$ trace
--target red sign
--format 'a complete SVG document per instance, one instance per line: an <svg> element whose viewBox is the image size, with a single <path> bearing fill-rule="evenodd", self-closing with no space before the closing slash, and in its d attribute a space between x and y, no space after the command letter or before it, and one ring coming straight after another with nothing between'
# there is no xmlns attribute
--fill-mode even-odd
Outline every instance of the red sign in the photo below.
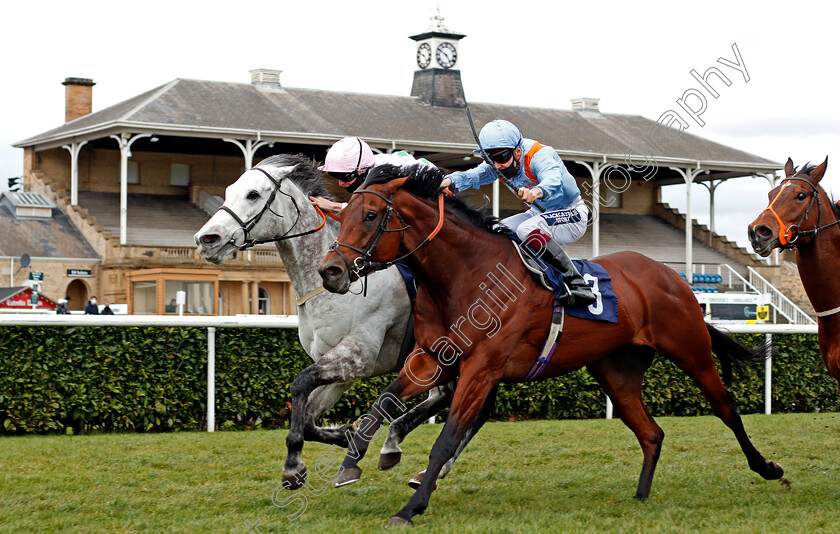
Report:
<svg viewBox="0 0 840 534"><path fill-rule="evenodd" d="M13 309L33 309L31 302L32 291L29 287L22 291L11 296L0 302L0 308ZM48 309L52 310L56 309L57 304L47 297L40 293L38 303L34 308L37 309Z"/></svg>

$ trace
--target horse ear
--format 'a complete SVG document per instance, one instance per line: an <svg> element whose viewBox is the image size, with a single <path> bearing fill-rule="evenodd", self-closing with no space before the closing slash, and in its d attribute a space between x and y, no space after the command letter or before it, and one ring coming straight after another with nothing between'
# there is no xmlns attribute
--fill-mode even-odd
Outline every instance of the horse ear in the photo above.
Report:
<svg viewBox="0 0 840 534"><path fill-rule="evenodd" d="M784 167L785 177L788 177L794 174L794 164L791 158L789 157Z"/></svg>
<svg viewBox="0 0 840 534"><path fill-rule="evenodd" d="M382 190L384 195L389 197L393 195L398 189L402 187L409 178L407 175L406 177L395 179L390 181L386 183Z"/></svg>
<svg viewBox="0 0 840 534"><path fill-rule="evenodd" d="M827 168L827 162L828 158L827 156L823 163L821 164L815 169L810 173L810 178L812 182L817 183L822 179Z"/></svg>

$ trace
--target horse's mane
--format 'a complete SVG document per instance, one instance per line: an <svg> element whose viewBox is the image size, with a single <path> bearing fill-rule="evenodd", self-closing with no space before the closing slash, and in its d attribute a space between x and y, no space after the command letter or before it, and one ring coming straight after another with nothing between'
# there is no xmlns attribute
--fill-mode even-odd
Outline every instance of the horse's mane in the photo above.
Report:
<svg viewBox="0 0 840 534"><path fill-rule="evenodd" d="M418 163L410 166L401 166L389 164L385 164L374 167L365 181L362 187L386 183L399 178L409 177L402 188L421 198L436 201L440 190L440 184L447 174L441 169ZM445 205L448 209L479 228L492 233L503 233L507 230L496 217L485 215L483 212L470 207L457 197L444 196Z"/></svg>
<svg viewBox="0 0 840 534"><path fill-rule="evenodd" d="M332 200L324 184L322 172L318 170L316 162L309 158L301 154L281 154L268 157L256 165L256 167L273 167L294 166L294 168L287 176L306 196L323 197Z"/></svg>
<svg viewBox="0 0 840 534"><path fill-rule="evenodd" d="M794 175L809 175L816 169L817 165L811 164L809 163L804 164L800 169L794 169Z"/></svg>

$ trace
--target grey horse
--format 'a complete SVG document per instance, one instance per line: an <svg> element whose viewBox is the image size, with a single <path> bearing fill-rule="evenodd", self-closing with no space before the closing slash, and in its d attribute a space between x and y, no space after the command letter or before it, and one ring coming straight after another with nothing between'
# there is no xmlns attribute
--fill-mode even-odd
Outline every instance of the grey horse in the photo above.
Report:
<svg viewBox="0 0 840 534"><path fill-rule="evenodd" d="M295 490L305 483L307 473L305 464L300 457L305 439L347 448L351 435L349 427L329 428L316 426L315 421L327 410L359 379L396 372L404 358L414 347L413 332L408 332L412 310L405 284L397 268L392 268L370 275L365 297L358 282L351 294L341 295L325 292L316 268L336 239L339 224L331 219L325 221L309 201L309 196L327 196L322 178L313 161L303 156L283 154L269 157L245 173L226 189L224 204L194 236L199 254L210 263L221 264L231 253L259 243L274 241L298 299L299 337L302 347L315 362L299 373L291 385L292 409L290 428L286 441L288 451L283 471L284 487ZM452 388L444 386L431 391L427 399L403 414L387 414L393 421L380 455L379 469L388 469L398 464L401 457L400 443L407 433L449 404ZM360 471L354 477L342 476L345 484L360 478Z"/></svg>

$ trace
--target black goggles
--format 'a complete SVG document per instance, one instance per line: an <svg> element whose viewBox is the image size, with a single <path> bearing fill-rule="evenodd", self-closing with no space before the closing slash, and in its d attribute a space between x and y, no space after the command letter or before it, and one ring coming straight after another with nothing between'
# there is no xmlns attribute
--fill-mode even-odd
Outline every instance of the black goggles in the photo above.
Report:
<svg viewBox="0 0 840 534"><path fill-rule="evenodd" d="M496 163L503 164L509 161L512 157L515 149L509 148L487 155L491 160Z"/></svg>
<svg viewBox="0 0 840 534"><path fill-rule="evenodd" d="M354 171L350 172L336 172L332 171L327 174L333 177L339 181L344 182L351 182L355 181L358 177L358 172Z"/></svg>

